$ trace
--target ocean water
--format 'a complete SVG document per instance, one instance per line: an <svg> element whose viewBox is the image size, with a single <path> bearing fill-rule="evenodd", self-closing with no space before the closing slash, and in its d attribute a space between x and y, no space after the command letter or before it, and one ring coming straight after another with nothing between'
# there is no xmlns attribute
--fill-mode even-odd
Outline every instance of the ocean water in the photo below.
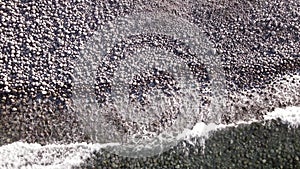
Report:
<svg viewBox="0 0 300 169"><path fill-rule="evenodd" d="M45 168L50 169L67 168L71 168L75 166L78 166L86 160L95 151L100 151L105 148L109 146L115 146L119 143L97 144L80 143L64 144L51 144L43 146L37 143L31 144L23 142L15 142L10 144L1 146L0 149L0 168L20 168L24 169L29 168ZM249 124L253 122L260 122L254 119L249 121L239 121L235 123L225 125L223 124L218 125L212 124L197 123L192 130L186 130L180 137L187 139L194 137L201 137L204 139L209 137L209 133L214 130L221 130L228 127L236 126L240 124ZM264 120L268 120L280 118L282 122L287 123L292 127L297 127L300 123L300 107L292 106L293 107L279 108L275 109L275 110L264 115ZM202 145L205 146L205 143Z"/></svg>

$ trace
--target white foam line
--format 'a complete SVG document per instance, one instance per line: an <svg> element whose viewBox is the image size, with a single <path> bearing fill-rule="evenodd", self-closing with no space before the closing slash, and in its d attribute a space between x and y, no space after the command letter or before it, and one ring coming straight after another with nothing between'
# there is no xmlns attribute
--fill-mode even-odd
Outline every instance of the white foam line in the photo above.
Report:
<svg viewBox="0 0 300 169"><path fill-rule="evenodd" d="M39 144L35 143L30 144L21 142L14 142L14 143L6 145L0 147L0 168L20 168L24 169L29 168L39 169L40 168L56 169L66 168L64 169L70 168L73 166L77 166L83 162L87 158L88 158L93 151L98 151L102 148L107 146L111 146L118 145L113 143L107 144L90 144L84 143L60 144L52 144L43 146Z"/></svg>
<svg viewBox="0 0 300 169"><path fill-rule="evenodd" d="M10 144L6 145L0 147L0 168L5 168L9 169L11 168L32 169L30 168L37 169L43 168L50 169L58 169L62 168L67 169L73 166L78 166L95 151L100 151L100 149L109 146L120 145L116 143L100 144L74 143L70 144L52 144L43 146L39 144L35 143L30 144L21 142L15 142ZM288 123L294 127L300 125L300 107L294 107L280 108L275 109L273 112L270 112L264 116L264 120L268 120L280 118L284 122ZM233 124L224 125L224 124L217 125L215 124L211 124L205 125L204 123L200 123L196 124L194 128L185 132L185 136L189 135L191 137L208 137L209 132L220 129L228 127L237 126L240 124L248 124L259 121L257 120L246 121L240 121Z"/></svg>
<svg viewBox="0 0 300 169"><path fill-rule="evenodd" d="M284 122L288 123L292 126L294 127L298 127L300 123L300 107L292 106L294 107L288 107L284 109L282 108L278 108L274 110L276 111L271 112L264 116L265 121L266 120L269 120L279 118Z"/></svg>

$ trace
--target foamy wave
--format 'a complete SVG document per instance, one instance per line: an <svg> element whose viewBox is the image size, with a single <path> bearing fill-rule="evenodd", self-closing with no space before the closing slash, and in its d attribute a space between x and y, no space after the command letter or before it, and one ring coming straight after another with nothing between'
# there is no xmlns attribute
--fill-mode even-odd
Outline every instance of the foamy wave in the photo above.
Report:
<svg viewBox="0 0 300 169"><path fill-rule="evenodd" d="M78 166L86 160L89 156L90 158L92 152L99 151L103 148L110 146L120 145L116 143L102 144L90 144L84 143L62 144L52 144L43 146L39 144L35 143L32 144L20 142L15 142L10 144L6 145L0 147L0 168L16 168L29 169L33 168L35 169L44 168L51 169L66 168L64 169L70 168L73 166ZM283 122L287 122L293 127L300 125L300 107L295 107L278 108L273 111L268 113L264 116L264 120L268 120L280 118ZM209 132L215 130L237 125L242 123L249 124L258 120L253 120L251 121L240 121L233 124L223 125L225 124L219 124L221 125L199 123L191 130L187 130L183 135L179 136L180 138L185 137L208 137Z"/></svg>
<svg viewBox="0 0 300 169"><path fill-rule="evenodd" d="M20 168L25 169L29 168L38 169L42 168L53 169L70 168L73 166L77 166L82 163L85 159L89 157L93 151L98 151L102 148L106 148L104 147L109 146L117 145L112 143L110 144L98 144L76 143L63 145L56 144L52 144L43 146L36 143L32 144L20 142L14 142L14 143L0 147L0 168Z"/></svg>

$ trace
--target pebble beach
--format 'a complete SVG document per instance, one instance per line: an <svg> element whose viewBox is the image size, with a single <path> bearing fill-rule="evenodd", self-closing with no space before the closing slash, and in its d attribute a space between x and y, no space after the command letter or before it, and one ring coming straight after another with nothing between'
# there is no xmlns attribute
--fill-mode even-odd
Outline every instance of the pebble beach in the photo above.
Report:
<svg viewBox="0 0 300 169"><path fill-rule="evenodd" d="M151 2L140 0L112 0L90 1L86 0L58 1L0 1L0 152L12 153L16 149L29 146L21 157L0 156L0 168L62 168L189 168L300 168L299 123L300 89L300 2L284 0L267 1L253 0L210 0L198 1L172 0ZM193 24L201 30L201 34L211 43L210 47L214 49L214 56L220 60L218 69L222 70L224 91L222 93L226 98L220 111L220 118L217 125L226 127L216 128L205 135L193 136L188 140L179 141L177 145L166 151L151 157L137 158L123 157L101 149L107 145L92 143L91 133L86 133L79 113L71 107L73 94L75 61L83 57L82 52L87 43L103 30L104 25L109 24L118 18L147 12L156 13L168 13ZM146 35L134 37L139 44L133 47L142 48L144 44L142 40L160 38L156 36L152 37ZM33 153L37 159L27 163L22 160L28 151ZM196 67L193 71L200 77L206 74ZM44 156L50 159L42 163L33 164ZM73 151L78 151L79 155L62 158ZM167 44L171 49L176 43L160 43L156 47ZM201 119L197 124L208 125L206 119ZM270 117L269 114L280 109L281 113ZM61 156L57 162L50 154ZM288 107L293 107L292 115L288 115ZM287 116L292 116L293 121L283 119ZM48 145L59 146L53 149L47 149ZM31 150L30 146L36 147L37 151ZM13 164L13 158L20 163ZM77 157L80 163L73 163ZM119 117L112 117L115 121ZM165 83L171 83L168 79Z"/></svg>

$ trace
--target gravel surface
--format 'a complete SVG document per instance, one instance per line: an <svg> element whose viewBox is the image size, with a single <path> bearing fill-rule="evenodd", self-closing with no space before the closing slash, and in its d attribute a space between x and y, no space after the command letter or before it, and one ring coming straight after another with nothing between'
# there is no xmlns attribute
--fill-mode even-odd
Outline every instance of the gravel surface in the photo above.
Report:
<svg viewBox="0 0 300 169"><path fill-rule="evenodd" d="M122 13L128 13L131 7L132 3L112 3L104 2L95 3L88 1L83 2L79 1L51 1L39 1L39 3L31 1L0 1L0 11L1 15L0 32L0 44L1 53L0 58L1 64L0 73L1 111L0 125L1 137L0 145L13 142L21 139L30 142L39 142L43 143L60 141L65 142L85 140L85 138L80 127L75 112L71 113L67 108L68 102L70 102L72 81L71 77L73 69L72 60L79 56L80 48L84 42L98 27L99 23L110 20Z"/></svg>
<svg viewBox="0 0 300 169"><path fill-rule="evenodd" d="M222 58L222 64L227 82L224 84L228 90L228 101L222 113L222 123L229 123L239 120L247 120L253 117L260 120L266 112L278 107L295 106L300 106L300 82L293 75L300 75L300 2L296 0L269 0L265 1L255 0L230 0L195 1L173 0L150 2L139 0L133 1L102 0L97 2L76 0L72 1L41 1L37 2L24 0L16 1L0 1L0 131L0 146L20 140L33 143L80 142L89 140L89 136L84 133L79 119L76 113L69 108L72 94L72 75L74 67L74 60L81 56L80 51L85 43L103 24L113 20L117 17L142 11L168 12L185 18L199 27L212 43L218 57ZM299 168L299 128L291 129L277 121L272 121L270 125L253 124L226 131L215 132L207 142L204 155L191 155L196 151L201 154L197 148L187 148L181 145L160 156L147 159L120 159L114 156L104 157L95 153L96 157L93 162L101 168L117 168L118 164L126 168L134 166L139 169L146 165L150 168L195 168L201 164L206 168L258 168L263 165L267 168Z"/></svg>

